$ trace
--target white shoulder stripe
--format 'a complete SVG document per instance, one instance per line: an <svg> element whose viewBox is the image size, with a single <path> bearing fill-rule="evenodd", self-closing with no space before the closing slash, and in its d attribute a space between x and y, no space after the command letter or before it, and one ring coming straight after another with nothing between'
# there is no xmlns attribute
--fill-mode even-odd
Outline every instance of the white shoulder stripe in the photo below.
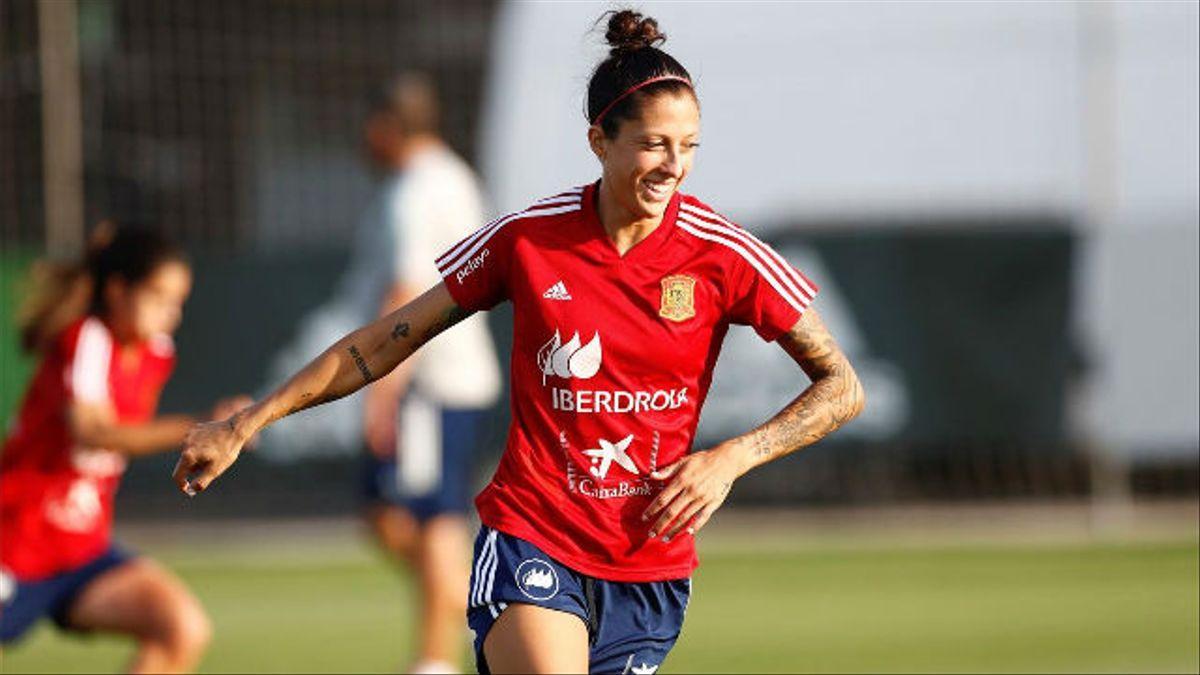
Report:
<svg viewBox="0 0 1200 675"><path fill-rule="evenodd" d="M702 230L734 239L745 245L749 252L765 265L787 289L807 305L817 293L791 266L769 247L740 228L728 227L699 219L683 212L679 217Z"/></svg>
<svg viewBox="0 0 1200 675"><path fill-rule="evenodd" d="M524 211L505 215L486 224L464 239L451 249L437 259L435 263L440 269L451 261L457 259L461 252L475 243L479 238L487 233L500 222L527 213L540 213L539 209L560 205L581 204L581 195L569 195L565 197L561 196L551 197L533 205Z"/></svg>
<svg viewBox="0 0 1200 675"><path fill-rule="evenodd" d="M798 295L781 285L776 275L764 267L757 257L753 255L734 239L721 234L700 229L691 224L693 220L681 213L676 223L684 230L701 239L721 244L733 250L742 256L775 290L787 303L799 312L804 312L811 300Z"/></svg>
<svg viewBox="0 0 1200 675"><path fill-rule="evenodd" d="M685 204L684 209L709 225L717 227L724 226L743 240L751 244L765 256L769 261L773 261L776 271L785 277L790 278L794 285L804 290L802 294L811 298L816 296L816 289L784 259L775 250L741 227L731 222L719 214L712 211Z"/></svg>
<svg viewBox="0 0 1200 675"><path fill-rule="evenodd" d="M484 226L480 227L435 260L435 264L440 268L444 262L448 261L456 257L458 253L466 248L480 236L489 230L500 221L514 214L507 214L494 220L487 222Z"/></svg>
<svg viewBox="0 0 1200 675"><path fill-rule="evenodd" d="M91 402L103 402L109 400L108 374L110 367L112 351L112 339L108 330L99 319L89 318L83 323L78 337L72 365L70 386L76 400Z"/></svg>
<svg viewBox="0 0 1200 675"><path fill-rule="evenodd" d="M535 204L538 204L566 198L577 197L581 197L584 187L576 187L553 196L543 198L536 200Z"/></svg>
<svg viewBox="0 0 1200 675"><path fill-rule="evenodd" d="M772 248L744 229L731 222L719 214L684 203L681 208L685 211L698 217L710 225L718 227L724 226L741 239L752 245L758 250L764 254L769 261L773 261L776 271L786 278L790 279L793 285L803 289L802 295L806 295L810 299L816 295L816 289L784 259Z"/></svg>
<svg viewBox="0 0 1200 675"><path fill-rule="evenodd" d="M450 275L460 267L468 262L476 252L480 249L498 232L506 225L514 221L529 218L561 214L581 210L581 205L578 201L574 203L550 208L538 209L532 209L515 214L496 222L469 240L475 242L463 253L446 257L450 261L445 263L438 263L439 271L443 278ZM470 242L464 242L465 246Z"/></svg>

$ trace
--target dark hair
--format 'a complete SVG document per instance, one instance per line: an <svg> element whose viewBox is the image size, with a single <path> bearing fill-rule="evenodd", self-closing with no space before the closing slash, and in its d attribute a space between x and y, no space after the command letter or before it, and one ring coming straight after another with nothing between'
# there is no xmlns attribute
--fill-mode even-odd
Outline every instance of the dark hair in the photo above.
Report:
<svg viewBox="0 0 1200 675"><path fill-rule="evenodd" d="M83 259L73 263L65 263L42 260L32 266L27 283L29 289L18 317L22 346L27 351L40 351L67 325L87 312L103 315L107 313L103 290L109 280L117 276L133 286L142 282L166 262L187 262L183 252L155 229L141 224L118 225L110 221L103 221L92 231Z"/></svg>
<svg viewBox="0 0 1200 675"><path fill-rule="evenodd" d="M385 84L374 89L368 95L368 110L371 115L383 113L394 115L405 134L437 133L440 112L436 87L431 77L421 71L407 71L401 73Z"/></svg>
<svg viewBox="0 0 1200 675"><path fill-rule="evenodd" d="M629 9L607 12L597 20L597 26L607 18L605 38L611 48L608 57L594 69L588 87L586 110L589 123L594 124L603 112L599 123L606 137L615 137L621 121L634 118L639 114L641 105L646 99L663 93L695 95L691 76L678 61L657 47L666 40L666 35L660 32L656 20ZM658 77L682 78L657 81L626 95L632 88Z"/></svg>

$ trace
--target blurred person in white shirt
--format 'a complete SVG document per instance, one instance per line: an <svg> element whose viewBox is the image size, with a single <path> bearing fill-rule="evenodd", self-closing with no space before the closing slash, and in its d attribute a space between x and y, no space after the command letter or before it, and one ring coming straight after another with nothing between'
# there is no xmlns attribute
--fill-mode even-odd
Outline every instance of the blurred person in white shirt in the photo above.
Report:
<svg viewBox="0 0 1200 675"><path fill-rule="evenodd" d="M410 672L456 672L463 645L462 625L468 591L471 462L485 415L499 397L500 372L485 318L481 313L425 346L420 357L373 384L366 393L364 411L365 456L363 477L368 527L386 551L408 564L417 579L419 598L417 655ZM363 134L367 156L384 180L360 221L353 266L346 280L362 303L370 302L376 315L389 314L441 280L434 262L436 256L483 224L483 205L476 175L437 135L438 103L432 82L422 74L403 74L374 94Z"/></svg>

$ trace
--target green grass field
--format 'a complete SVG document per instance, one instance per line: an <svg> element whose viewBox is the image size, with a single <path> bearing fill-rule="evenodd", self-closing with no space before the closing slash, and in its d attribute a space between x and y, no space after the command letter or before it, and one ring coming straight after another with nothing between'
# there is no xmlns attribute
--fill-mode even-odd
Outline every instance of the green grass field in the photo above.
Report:
<svg viewBox="0 0 1200 675"><path fill-rule="evenodd" d="M682 638L661 672L1196 672L1200 667L1200 560L1195 539L1174 542L1131 544L896 546L856 547L807 545L758 554L741 547L706 546ZM186 579L208 607L218 631L202 670L208 672L396 672L407 660L410 591L401 577L360 543L345 545L270 546L222 548L199 544L165 546L161 558ZM44 623L29 639L4 654L3 672L117 671L131 648L110 638L66 638Z"/></svg>

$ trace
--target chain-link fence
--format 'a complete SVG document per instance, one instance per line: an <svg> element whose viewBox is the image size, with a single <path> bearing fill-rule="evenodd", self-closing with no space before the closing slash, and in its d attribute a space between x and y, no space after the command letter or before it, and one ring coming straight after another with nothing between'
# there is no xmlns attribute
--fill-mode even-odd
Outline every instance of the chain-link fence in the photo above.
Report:
<svg viewBox="0 0 1200 675"><path fill-rule="evenodd" d="M454 148L472 157L493 2L486 0L443 2L378 2L370 0L259 1L221 0L90 0L86 2L7 0L0 5L0 139L3 143L1 191L4 241L40 247L52 227L80 228L107 216L156 221L184 244L220 250L283 251L341 247L371 183L360 155L360 131L369 92L404 69L420 69L434 76L444 100L443 132ZM49 145L78 143L83 195L53 184L59 174L73 172L70 162L47 167L44 161L53 152ZM47 194L58 200L80 199L83 222L47 223Z"/></svg>

